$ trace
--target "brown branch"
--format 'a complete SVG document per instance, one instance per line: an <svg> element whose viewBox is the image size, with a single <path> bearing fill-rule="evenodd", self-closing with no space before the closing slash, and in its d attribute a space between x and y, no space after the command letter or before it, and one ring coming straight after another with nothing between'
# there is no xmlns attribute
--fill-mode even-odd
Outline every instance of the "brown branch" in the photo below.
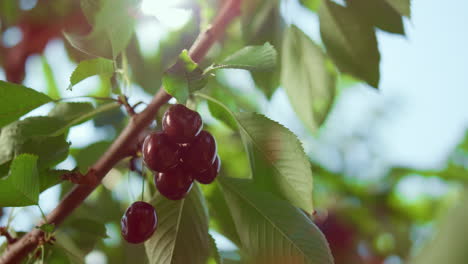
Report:
<svg viewBox="0 0 468 264"><path fill-rule="evenodd" d="M133 116L128 125L100 159L93 165L85 176L95 179L97 183L122 159L131 155L132 145L136 144L140 133L148 127L154 118L159 108L172 97L164 91L161 87L144 111ZM227 27L234 18L240 14L240 8L241 0L226 0L220 11L210 27L205 32L201 33L190 49L189 54L195 62L199 62L206 54L215 41L219 39L225 31ZM93 191L99 184L94 185L75 185L73 189L67 194L59 204L46 218L48 223L53 223L56 227L66 219ZM0 264L9 264L18 263L38 246L43 232L37 229L30 232L9 247L7 251L0 257Z"/></svg>

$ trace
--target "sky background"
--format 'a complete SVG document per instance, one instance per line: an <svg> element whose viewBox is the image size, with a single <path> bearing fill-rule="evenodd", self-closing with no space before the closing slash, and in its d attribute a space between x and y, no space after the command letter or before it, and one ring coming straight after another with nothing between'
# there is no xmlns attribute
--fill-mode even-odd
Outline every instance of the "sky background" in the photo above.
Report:
<svg viewBox="0 0 468 264"><path fill-rule="evenodd" d="M438 168L442 166L455 145L462 139L468 126L468 34L466 28L468 24L468 0L412 0L412 20L405 19L406 37L382 32L377 33L381 55L381 79L379 92L362 84L344 90L338 99L335 107L326 125L319 134L319 140L314 140L307 136L303 126L296 118L285 93L281 90L276 91L270 103L263 99L261 103L264 113L288 127L300 136L308 153L331 167L335 166L336 150L327 143L345 141L354 133L358 131L368 137L372 144L378 147L380 159L386 164L405 165L420 168ZM137 31L144 52L150 52L155 49L155 44L172 28L183 25L185 12L172 13L168 1L145 0L143 6L147 12L156 11L165 25L154 22L141 24ZM61 41L52 41L46 49L45 55L52 67L57 83L62 89L62 96L69 97L89 93L99 84L96 78L91 78L77 85L73 92L65 91L69 84L68 79L75 66L67 57ZM295 23L314 40L320 42L318 18L314 13L300 7L297 0L287 0L282 3L282 14L288 24ZM71 129L69 140L76 146L81 147L103 139L108 136L106 131L97 130L88 122ZM45 92L46 82L43 76L40 56L32 56L27 63L27 77L25 85ZM19 230L31 228L29 213L39 217L38 210L32 206L21 210L14 225ZM41 195L40 203L46 213L56 206L58 195L58 189L54 188ZM371 155L361 145L357 144L349 147L355 155L353 162L362 158L364 166ZM252 89L253 85L249 78L239 81L238 76L248 77L245 72L231 71L233 78L241 89ZM420 181L411 181L407 193L418 191L423 192ZM148 101L149 96L134 90L133 101L143 100ZM29 115L45 114L53 106L47 104ZM74 162L69 159L61 165L66 168L73 168ZM435 182L436 192L441 190L440 182ZM133 183L135 194L139 189L139 183ZM3 72L0 68L0 80L6 79ZM321 156L317 158L312 152L317 149Z"/></svg>

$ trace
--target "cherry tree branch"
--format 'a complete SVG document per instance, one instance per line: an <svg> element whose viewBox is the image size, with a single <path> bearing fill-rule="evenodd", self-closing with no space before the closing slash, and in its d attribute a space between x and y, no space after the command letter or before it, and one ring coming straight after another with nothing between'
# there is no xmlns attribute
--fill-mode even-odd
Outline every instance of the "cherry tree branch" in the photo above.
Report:
<svg viewBox="0 0 468 264"><path fill-rule="evenodd" d="M94 190L105 176L120 160L133 154L131 149L134 149L141 132L145 130L151 123L160 107L166 103L172 97L160 88L144 111L138 114L132 116L129 123L119 136L109 148L89 170L85 176L90 178L93 185L75 185L72 190L68 193L58 205L46 218L48 223L53 223L56 227L63 222ZM221 37L232 20L240 14L240 10L241 0L226 0L221 9L209 28L200 34L195 42L189 50L189 54L194 61L198 62L203 59L211 46ZM18 263L37 247L44 233L38 229L34 229L13 244L10 245L6 251L0 258L0 264L9 264Z"/></svg>

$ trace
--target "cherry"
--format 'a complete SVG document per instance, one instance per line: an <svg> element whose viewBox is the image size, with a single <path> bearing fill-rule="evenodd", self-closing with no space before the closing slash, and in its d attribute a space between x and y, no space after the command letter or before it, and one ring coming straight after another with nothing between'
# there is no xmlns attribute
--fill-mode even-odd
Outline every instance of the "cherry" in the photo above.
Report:
<svg viewBox="0 0 468 264"><path fill-rule="evenodd" d="M162 195L169 199L174 200L179 200L185 197L190 190L193 184L193 177L191 173L183 169L182 166L177 166L173 168L164 173L155 174L155 178L154 180L157 188Z"/></svg>
<svg viewBox="0 0 468 264"><path fill-rule="evenodd" d="M163 131L168 134L171 139L176 143L190 143L200 132L203 126L203 123L201 117L197 112L193 111L181 104L177 104L172 106L165 112L163 117L162 122Z"/></svg>
<svg viewBox="0 0 468 264"><path fill-rule="evenodd" d="M198 173L202 172L210 167L213 163L216 157L217 148L215 138L208 132L203 130L200 133L190 145L185 148L182 155L182 159L184 166L194 173Z"/></svg>
<svg viewBox="0 0 468 264"><path fill-rule="evenodd" d="M126 211L121 220L121 232L123 237L127 242L135 244L143 242L150 238L156 229L158 221L156 212L153 206L148 203L141 201L139 201L132 204Z"/></svg>
<svg viewBox="0 0 468 264"><path fill-rule="evenodd" d="M217 176L220 170L221 164L221 160L220 162L219 156L216 156L214 163L206 170L200 173L195 174L194 178L199 182L203 184L209 184L213 182Z"/></svg>
<svg viewBox="0 0 468 264"><path fill-rule="evenodd" d="M166 134L162 132L155 132L157 133L152 133L147 136L143 144L142 150L143 154L143 158L147 166L154 171L164 172L178 164L180 159L180 149L178 145L172 142Z"/></svg>

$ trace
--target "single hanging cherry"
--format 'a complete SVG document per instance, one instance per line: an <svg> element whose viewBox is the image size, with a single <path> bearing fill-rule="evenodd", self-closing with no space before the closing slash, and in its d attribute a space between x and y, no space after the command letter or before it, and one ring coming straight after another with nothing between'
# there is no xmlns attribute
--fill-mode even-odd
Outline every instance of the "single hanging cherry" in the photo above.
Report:
<svg viewBox="0 0 468 264"><path fill-rule="evenodd" d="M153 206L148 203L141 201L139 201L132 204L126 211L121 220L121 232L123 237L127 242L135 244L141 243L149 239L156 230L158 221L156 212Z"/></svg>

